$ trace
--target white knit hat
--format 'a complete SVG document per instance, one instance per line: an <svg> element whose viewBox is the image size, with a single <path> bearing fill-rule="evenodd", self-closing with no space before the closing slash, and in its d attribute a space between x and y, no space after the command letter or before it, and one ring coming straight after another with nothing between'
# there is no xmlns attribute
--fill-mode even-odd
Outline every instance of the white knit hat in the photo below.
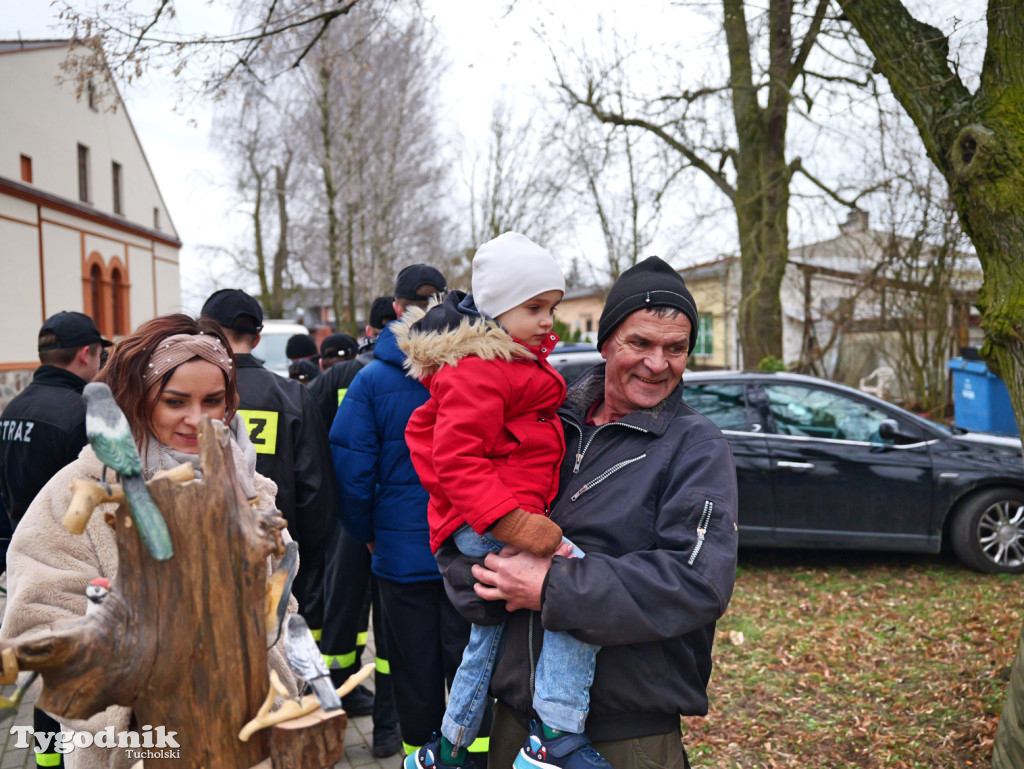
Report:
<svg viewBox="0 0 1024 769"><path fill-rule="evenodd" d="M544 292L555 290L565 292L565 280L561 270L551 253L521 234L514 232L507 232L479 247L472 261L472 292L476 307L480 312L493 318Z"/></svg>

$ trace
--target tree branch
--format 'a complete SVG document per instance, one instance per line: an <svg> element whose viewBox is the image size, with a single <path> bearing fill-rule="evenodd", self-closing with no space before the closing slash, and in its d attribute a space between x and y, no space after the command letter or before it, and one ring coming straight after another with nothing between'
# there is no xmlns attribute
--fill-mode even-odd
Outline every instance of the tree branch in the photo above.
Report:
<svg viewBox="0 0 1024 769"><path fill-rule="evenodd" d="M593 89L588 89L587 97L581 97L569 86L563 82L559 85L566 93L574 105L587 108L602 123L626 127L637 127L656 136L682 155L690 164L702 172L731 200L735 199L735 189L722 174L695 153L692 148L684 144L670 134L661 126L640 118L628 118L623 115L604 110L593 94Z"/></svg>

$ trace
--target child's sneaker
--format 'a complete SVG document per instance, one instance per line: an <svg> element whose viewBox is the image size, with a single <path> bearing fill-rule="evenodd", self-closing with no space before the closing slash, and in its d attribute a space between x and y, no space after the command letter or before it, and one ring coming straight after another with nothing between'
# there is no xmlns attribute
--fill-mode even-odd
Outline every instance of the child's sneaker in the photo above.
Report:
<svg viewBox="0 0 1024 769"><path fill-rule="evenodd" d="M560 736L550 739L544 737L541 724L535 721L522 749L514 760L514 769L541 769L549 767L557 767L565 769L612 769L611 765L593 746L586 734L578 734L563 732ZM415 769L407 766L406 769Z"/></svg>
<svg viewBox="0 0 1024 769"><path fill-rule="evenodd" d="M405 757L403 769L476 769L472 759L467 758L461 766L443 762L440 757L440 736L435 733L431 741L416 751Z"/></svg>

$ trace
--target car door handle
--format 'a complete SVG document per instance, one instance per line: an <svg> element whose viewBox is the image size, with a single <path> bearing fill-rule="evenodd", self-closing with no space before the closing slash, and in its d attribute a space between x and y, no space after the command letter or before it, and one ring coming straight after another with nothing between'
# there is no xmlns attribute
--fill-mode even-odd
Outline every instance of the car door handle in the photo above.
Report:
<svg viewBox="0 0 1024 769"><path fill-rule="evenodd" d="M777 467L801 470L805 470L814 469L814 463L784 461L777 461Z"/></svg>

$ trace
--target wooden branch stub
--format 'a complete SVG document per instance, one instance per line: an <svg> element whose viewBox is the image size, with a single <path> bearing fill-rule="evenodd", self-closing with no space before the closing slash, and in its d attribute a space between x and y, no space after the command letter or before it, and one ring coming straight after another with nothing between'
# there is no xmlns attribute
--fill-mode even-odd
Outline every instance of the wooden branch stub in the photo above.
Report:
<svg viewBox="0 0 1024 769"><path fill-rule="evenodd" d="M265 728L303 717L321 708L316 697L312 695L294 700L285 700L277 710L270 712L275 700L275 690L280 694L281 688L276 672L272 671L270 675L271 686L266 699L259 709L256 716L244 725L237 738L242 742L246 742L255 734ZM349 676L337 691L339 697L343 697L353 690L373 672L375 663L367 663L357 672Z"/></svg>
<svg viewBox="0 0 1024 769"><path fill-rule="evenodd" d="M8 647L0 650L0 663L2 663L2 674L0 674L0 685L9 685L14 683L17 679L19 668L17 661L15 652L13 648Z"/></svg>
<svg viewBox="0 0 1024 769"><path fill-rule="evenodd" d="M313 713L275 726L270 733L270 756L273 769L321 769L334 766L343 756L345 745L345 732L347 725L347 714L343 711L325 712L319 708Z"/></svg>
<svg viewBox="0 0 1024 769"><path fill-rule="evenodd" d="M109 485L110 492L102 485L91 480L79 478L72 481L71 486L73 496L62 523L65 528L73 534L78 535L82 534L96 506L103 503L124 503L125 499L122 487L118 484Z"/></svg>

